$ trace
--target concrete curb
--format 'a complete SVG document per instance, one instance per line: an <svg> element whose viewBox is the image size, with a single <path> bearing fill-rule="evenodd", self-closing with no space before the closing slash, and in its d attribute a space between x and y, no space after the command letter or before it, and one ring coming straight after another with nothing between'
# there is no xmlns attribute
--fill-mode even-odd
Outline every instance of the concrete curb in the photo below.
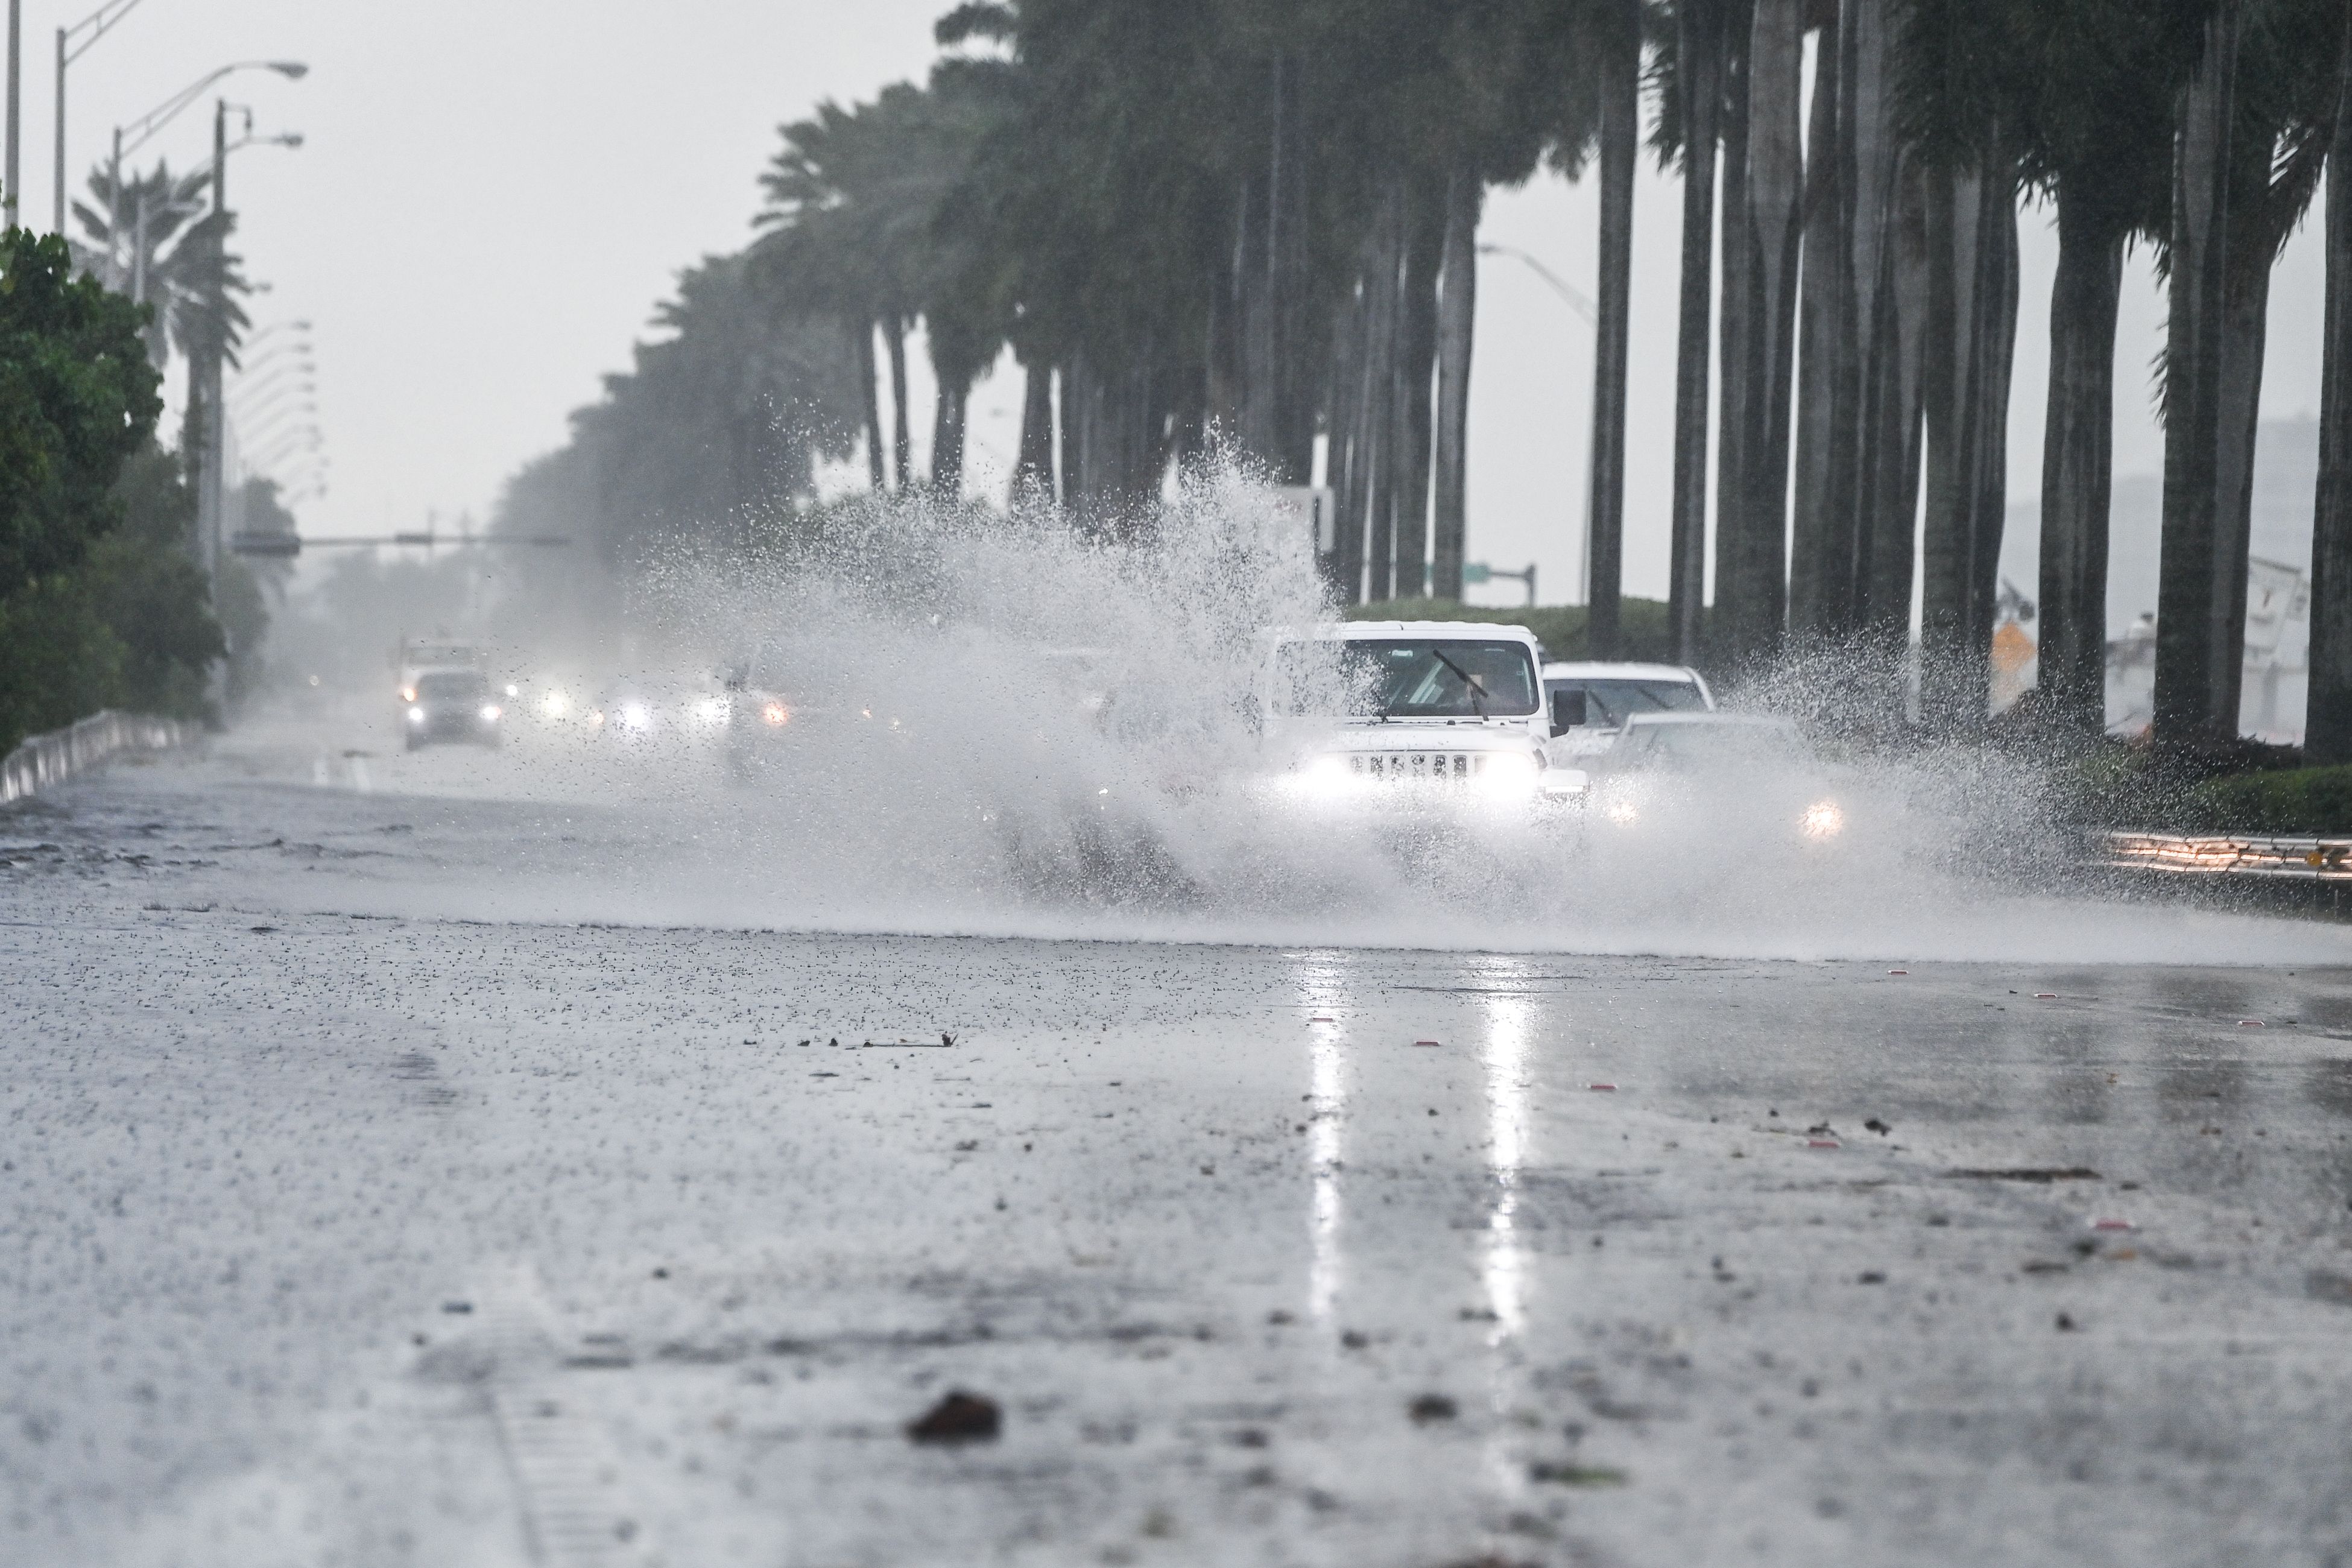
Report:
<svg viewBox="0 0 2352 1568"><path fill-rule="evenodd" d="M0 763L0 804L14 803L127 752L167 750L193 742L202 732L201 726L193 722L105 710L60 731L27 737Z"/></svg>

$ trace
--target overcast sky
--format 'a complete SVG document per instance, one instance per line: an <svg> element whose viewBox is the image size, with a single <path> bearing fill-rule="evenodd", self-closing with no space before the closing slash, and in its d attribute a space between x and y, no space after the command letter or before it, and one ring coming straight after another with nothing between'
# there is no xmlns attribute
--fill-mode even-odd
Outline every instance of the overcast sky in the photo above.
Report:
<svg viewBox="0 0 2352 1568"><path fill-rule="evenodd" d="M828 96L851 100L928 68L931 22L948 0L411 0L399 7L283 0L139 0L134 11L70 70L68 166L77 191L116 123L137 117L219 64L259 58L301 59L312 71L301 83L247 72L220 89L256 109L257 132L301 132L302 151L255 148L236 155L229 180L249 273L272 288L250 303L257 325L299 317L313 322L332 493L303 510L306 533L375 532L488 510L505 477L564 437L565 416L620 368L679 268L744 243L778 127ZM1494 255L1481 270L1473 397L1469 555L1506 567L1537 562L1545 601L1566 600L1576 582L1591 417L1591 331L1522 262ZM1664 592L1680 197L1645 161L1637 203L1626 589ZM1594 285L1595 193L1549 176L1491 197L1481 238L1526 249L1588 294ZM2306 222L2276 275L2264 413L2307 414L2317 406L2320 265L2315 226ZM2024 220L2024 281L2011 444L2012 500L2038 493L2053 236L2044 212ZM2147 363L2161 343L2163 307L2143 253L2127 271L2118 357L2117 475L2158 471L2162 438L2149 414ZM46 225L51 199L53 30L83 16L95 0L25 0L25 216ZM973 405L975 465L1012 451L1018 391L1003 382L980 388ZM148 148L181 166L208 155L209 99Z"/></svg>

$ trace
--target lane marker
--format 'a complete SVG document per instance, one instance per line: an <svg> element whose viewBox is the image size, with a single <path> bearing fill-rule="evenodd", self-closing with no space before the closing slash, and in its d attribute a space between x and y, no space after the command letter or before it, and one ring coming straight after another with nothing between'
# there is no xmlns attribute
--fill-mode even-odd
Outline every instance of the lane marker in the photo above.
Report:
<svg viewBox="0 0 2352 1568"><path fill-rule="evenodd" d="M487 1390L493 1419L512 1479L532 1562L549 1568L605 1568L619 1562L621 1549L639 1542L640 1526L619 1511L613 1489L620 1466L604 1431L566 1400L556 1361L561 1337L534 1277L520 1269L510 1280L488 1294L478 1314L492 1368Z"/></svg>

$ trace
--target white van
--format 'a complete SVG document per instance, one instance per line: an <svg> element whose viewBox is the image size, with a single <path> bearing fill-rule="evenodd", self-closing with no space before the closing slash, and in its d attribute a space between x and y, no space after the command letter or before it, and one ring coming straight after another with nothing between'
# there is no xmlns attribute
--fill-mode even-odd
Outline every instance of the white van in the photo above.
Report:
<svg viewBox="0 0 2352 1568"><path fill-rule="evenodd" d="M1578 765L1609 752L1633 716L1644 712L1715 712L1716 701L1704 678L1693 668L1673 665L1612 661L1549 662L1542 666L1542 679L1556 739L1549 745L1549 754L1562 764Z"/></svg>

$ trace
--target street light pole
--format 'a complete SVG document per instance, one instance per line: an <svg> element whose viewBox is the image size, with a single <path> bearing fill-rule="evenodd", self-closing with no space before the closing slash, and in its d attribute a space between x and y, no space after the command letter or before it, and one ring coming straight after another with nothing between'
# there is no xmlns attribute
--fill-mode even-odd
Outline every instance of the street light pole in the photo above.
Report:
<svg viewBox="0 0 2352 1568"><path fill-rule="evenodd" d="M212 317L205 334L199 484L199 521L204 560L215 614L219 608L218 572L225 496L225 432L224 365L227 323L226 276L228 216L226 188L227 107L225 100L215 100L212 180L211 296L208 303Z"/></svg>
<svg viewBox="0 0 2352 1568"><path fill-rule="evenodd" d="M5 184L0 184L0 202L5 202L5 226L12 228L18 225L20 168L21 88L21 0L9 0L7 36L7 64Z"/></svg>
<svg viewBox="0 0 2352 1568"><path fill-rule="evenodd" d="M56 30L56 68L54 160L54 232L61 237L66 234L67 190L67 68L133 9L141 0L107 0L100 8L72 26ZM85 32L89 35L75 44L75 38Z"/></svg>

